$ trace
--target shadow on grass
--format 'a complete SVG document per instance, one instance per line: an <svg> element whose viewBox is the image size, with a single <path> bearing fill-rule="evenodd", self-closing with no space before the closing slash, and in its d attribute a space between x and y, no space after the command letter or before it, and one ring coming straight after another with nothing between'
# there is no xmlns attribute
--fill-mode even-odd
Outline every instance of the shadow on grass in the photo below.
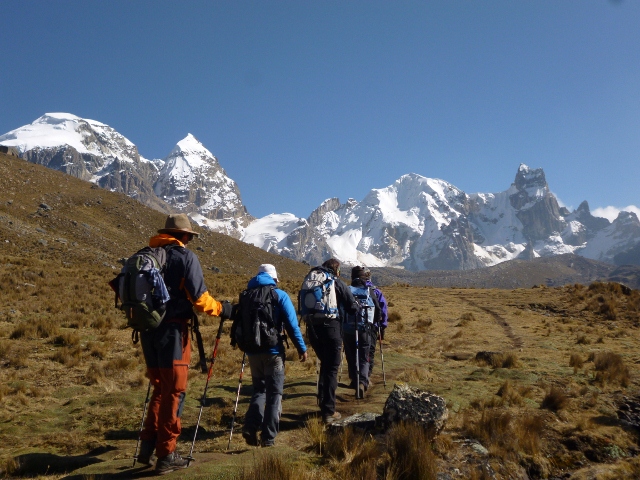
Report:
<svg viewBox="0 0 640 480"><path fill-rule="evenodd" d="M280 431L286 431L300 429L305 427L307 421L311 418L318 416L318 412L308 412L300 414L282 414L279 427Z"/></svg>
<svg viewBox="0 0 640 480"><path fill-rule="evenodd" d="M85 480L88 478L95 480L122 479L131 479L153 477L157 477L154 467L146 466L133 468L129 467L122 467L121 471L116 473L94 474L88 476L85 474L75 474L63 477L61 480Z"/></svg>
<svg viewBox="0 0 640 480"><path fill-rule="evenodd" d="M32 453L16 456L14 460L17 468L13 471L12 476L17 477L32 477L41 475L62 474L97 463L102 462L97 456L115 449L116 448L107 446L95 449L83 455L69 456L64 456L48 453Z"/></svg>

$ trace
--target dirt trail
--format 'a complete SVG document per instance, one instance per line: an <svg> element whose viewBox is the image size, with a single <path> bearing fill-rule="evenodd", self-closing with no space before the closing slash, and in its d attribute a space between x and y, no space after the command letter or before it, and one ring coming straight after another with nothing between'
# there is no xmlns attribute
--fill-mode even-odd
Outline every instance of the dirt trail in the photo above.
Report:
<svg viewBox="0 0 640 480"><path fill-rule="evenodd" d="M504 330L505 334L512 342L513 348L522 348L524 345L522 338L514 334L513 330L507 321L501 315L487 307L482 306L478 304L474 301L466 297L460 296L459 298L474 307L484 311L492 316L496 320L497 324L501 326Z"/></svg>

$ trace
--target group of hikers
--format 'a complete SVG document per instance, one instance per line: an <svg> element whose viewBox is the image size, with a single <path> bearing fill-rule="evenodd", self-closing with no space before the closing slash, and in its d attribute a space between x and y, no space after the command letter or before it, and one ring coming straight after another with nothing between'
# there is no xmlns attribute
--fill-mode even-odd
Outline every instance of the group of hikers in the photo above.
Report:
<svg viewBox="0 0 640 480"><path fill-rule="evenodd" d="M191 454L184 458L176 452L176 444L181 431L181 415L185 399L191 352L191 329L199 336L195 311L222 318L210 366L214 363L223 321L232 319L231 342L244 352L243 363L248 359L253 385L253 392L242 430L242 436L249 446L273 447L279 429L285 374L285 344L291 339L301 362L308 360L307 348L298 321L298 312L305 324L307 338L318 358L317 401L323 422L328 424L342 417L336 409L336 393L343 352L347 361L350 386L357 398L364 398L370 386L377 341L382 341L387 324L387 302L381 291L371 283L371 270L362 266L352 267L350 287L340 279L340 262L333 258L312 269L302 282L296 310L288 294L278 287L278 274L274 265L263 263L240 296L238 304L215 300L207 290L199 259L186 246L198 233L193 230L186 214L172 214L167 217L165 225L149 242L149 247L138 252L137 260L129 259L112 287L141 343L150 383L134 462L155 466L155 473L161 475L190 466ZM149 275L143 275L144 264L139 254L144 252L163 258L153 261ZM154 311L149 301L150 295L163 297L161 312ZM152 279L152 288L143 295L137 279ZM140 326L141 311L149 323Z"/></svg>

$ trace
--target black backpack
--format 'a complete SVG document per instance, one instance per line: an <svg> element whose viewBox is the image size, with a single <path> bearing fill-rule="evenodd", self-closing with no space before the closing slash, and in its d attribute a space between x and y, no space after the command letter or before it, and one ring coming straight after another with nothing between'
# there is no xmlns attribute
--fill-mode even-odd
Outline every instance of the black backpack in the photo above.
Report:
<svg viewBox="0 0 640 480"><path fill-rule="evenodd" d="M232 317L233 323L231 329L231 345L239 347L244 353L261 353L277 345L281 340L281 334L276 327L273 315L273 309L279 298L277 293L272 285L268 285L245 290L240 295L238 307L234 309Z"/></svg>

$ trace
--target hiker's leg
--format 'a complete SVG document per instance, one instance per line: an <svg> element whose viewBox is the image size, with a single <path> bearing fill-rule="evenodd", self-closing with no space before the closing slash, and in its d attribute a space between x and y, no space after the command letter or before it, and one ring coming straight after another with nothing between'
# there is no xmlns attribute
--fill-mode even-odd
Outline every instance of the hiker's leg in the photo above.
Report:
<svg viewBox="0 0 640 480"><path fill-rule="evenodd" d="M369 361L369 367L368 378L371 378L371 376L375 361L375 356L376 348L378 340L378 336L377 329L372 329L370 333L371 339L370 338Z"/></svg>
<svg viewBox="0 0 640 480"><path fill-rule="evenodd" d="M322 406L322 401L324 385L323 361L324 353L324 344L323 340L324 336L320 336L323 332L323 326L315 326L311 324L308 324L307 331L307 337L315 353L319 363L320 363L318 377L318 389L317 387L318 404Z"/></svg>
<svg viewBox="0 0 640 480"><path fill-rule="evenodd" d="M335 320L324 326L324 341L325 341L323 362L324 372L323 396L321 406L321 410L324 415L332 415L335 411L336 397L335 393L337 388L338 383L337 378L339 369L342 345L341 329L339 321Z"/></svg>
<svg viewBox="0 0 640 480"><path fill-rule="evenodd" d="M365 388L368 388L369 382L370 357L371 341L371 334L367 331L363 331L359 337L359 341L360 345L359 350L360 376L360 383L364 384Z"/></svg>
<svg viewBox="0 0 640 480"><path fill-rule="evenodd" d="M253 394L251 399L249 408L245 417L245 423L243 428L243 432L248 432L255 433L260 429L263 421L266 397L265 354L253 354L248 356L251 373L253 389Z"/></svg>
<svg viewBox="0 0 640 480"><path fill-rule="evenodd" d="M282 408L281 404L285 377L284 372L284 354L279 355L272 355L265 363L266 393L266 406L264 412L264 420L262 428L261 439L262 445L272 445L279 430L279 422Z"/></svg>
<svg viewBox="0 0 640 480"><path fill-rule="evenodd" d="M159 368L158 370L159 360L159 356L154 344L154 332L141 332L140 340L147 369L147 376L152 386L152 392L149 403L147 406L147 413L140 436L141 440L155 442L158 428L158 419L161 397Z"/></svg>
<svg viewBox="0 0 640 480"><path fill-rule="evenodd" d="M186 392L188 371L191 350L189 332L186 322L165 322L157 328L164 328L162 335L156 338L157 342L161 347L160 381L161 395L158 424L158 433L156 447L156 453L159 459L171 453L175 450L177 440L181 431L181 416Z"/></svg>
<svg viewBox="0 0 640 480"><path fill-rule="evenodd" d="M347 360L348 374L349 378L352 384L355 385L356 379L356 367L355 362L356 358L355 339L355 335L350 333L344 333L344 347L346 362Z"/></svg>

